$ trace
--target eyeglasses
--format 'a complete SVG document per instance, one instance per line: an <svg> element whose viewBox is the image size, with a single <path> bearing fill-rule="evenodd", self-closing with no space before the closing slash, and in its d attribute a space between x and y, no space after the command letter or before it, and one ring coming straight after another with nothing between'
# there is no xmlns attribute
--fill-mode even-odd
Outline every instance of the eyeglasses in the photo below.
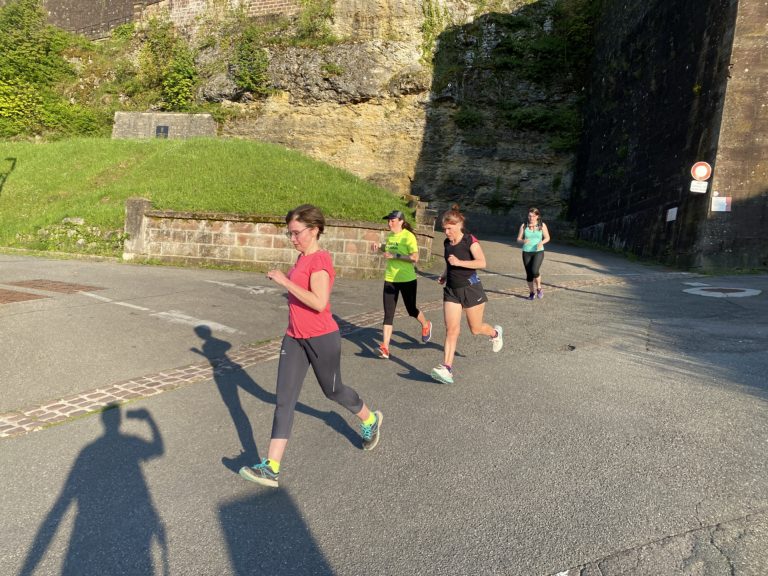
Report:
<svg viewBox="0 0 768 576"><path fill-rule="evenodd" d="M285 231L284 234L288 239L296 239L306 230L310 228L311 227L306 227L298 231Z"/></svg>

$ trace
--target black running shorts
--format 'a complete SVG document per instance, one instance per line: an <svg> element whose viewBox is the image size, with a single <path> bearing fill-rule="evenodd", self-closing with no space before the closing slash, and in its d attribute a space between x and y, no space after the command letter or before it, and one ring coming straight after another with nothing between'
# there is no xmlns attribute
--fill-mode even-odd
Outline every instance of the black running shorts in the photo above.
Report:
<svg viewBox="0 0 768 576"><path fill-rule="evenodd" d="M487 297L481 283L480 282L466 286L454 288L448 287L443 287L443 301L457 303L461 305L464 309L473 307L487 302Z"/></svg>

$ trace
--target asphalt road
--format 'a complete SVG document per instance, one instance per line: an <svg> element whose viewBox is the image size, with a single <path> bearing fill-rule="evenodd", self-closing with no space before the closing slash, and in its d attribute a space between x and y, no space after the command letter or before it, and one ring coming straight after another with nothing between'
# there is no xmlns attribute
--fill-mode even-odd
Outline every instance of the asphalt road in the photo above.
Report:
<svg viewBox="0 0 768 576"><path fill-rule="evenodd" d="M503 239L482 240L490 263L482 279L491 297L485 319L505 327L505 348L493 355L488 341L461 330L453 387L437 384L427 374L441 359L440 289L425 270L419 297L435 326L433 343L419 344L417 322L398 316L390 361L375 358L378 328L361 326L344 337L342 366L344 379L385 416L381 445L369 453L361 450L353 417L325 399L311 376L305 385L277 491L245 483L233 470L267 453L277 362L273 360L217 373L216 377L96 415L81 417L40 431L0 440L0 574L355 575L765 575L768 568L768 275L705 277L640 264L598 251L549 245L544 265L545 299L527 302L519 250ZM2 412L133 377L201 361L195 325L207 324L217 340L239 347L280 337L286 322L285 298L261 274L147 267L105 262L55 261L0 254L0 289L23 290L9 283L44 278L94 287L71 295L23 288L46 298L0 305ZM381 281L338 281L333 297L334 313L346 319L380 309Z"/></svg>

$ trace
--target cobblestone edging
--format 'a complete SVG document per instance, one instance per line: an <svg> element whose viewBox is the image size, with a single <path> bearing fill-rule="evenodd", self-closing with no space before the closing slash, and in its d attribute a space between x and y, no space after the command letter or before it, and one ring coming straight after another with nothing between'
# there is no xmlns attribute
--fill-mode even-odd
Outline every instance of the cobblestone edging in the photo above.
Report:
<svg viewBox="0 0 768 576"><path fill-rule="evenodd" d="M12 412L0 414L0 438L16 436L40 430L67 420L99 411L110 405L153 396L197 382L208 380L231 369L235 365L246 368L278 357L282 339L280 337L266 343L243 346L228 355L226 360L212 367L210 362L206 361L143 376L39 404L32 407ZM381 320L381 310L352 316L339 322L342 336L378 324ZM433 310L441 307L442 302L436 301L421 305L422 310ZM401 311L398 316L405 315Z"/></svg>
<svg viewBox="0 0 768 576"><path fill-rule="evenodd" d="M212 367L210 362L206 361L135 378L54 400L16 411L0 414L0 438L16 436L40 430L67 420L99 411L110 405L153 396L194 383L211 379L228 370L235 364L243 369L276 358L279 353L282 336L266 343L244 346L228 355L228 360ZM339 323L342 336L346 336L358 330L376 325L381 321L381 311L377 310L342 319ZM598 279L572 281L559 284L544 284L548 293L563 289L571 289L590 286L626 284L627 278L608 276ZM632 278L633 282L648 282L670 277L668 273L652 274ZM520 294L513 292L495 290L487 294L491 300L513 297ZM442 299L419 305L424 312L442 309ZM401 309L396 316L402 318L405 314Z"/></svg>

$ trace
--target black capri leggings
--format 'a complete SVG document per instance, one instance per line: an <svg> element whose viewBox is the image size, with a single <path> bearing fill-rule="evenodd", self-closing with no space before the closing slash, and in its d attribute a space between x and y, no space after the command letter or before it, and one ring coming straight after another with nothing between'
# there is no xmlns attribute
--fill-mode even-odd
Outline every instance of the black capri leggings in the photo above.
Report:
<svg viewBox="0 0 768 576"><path fill-rule="evenodd" d="M299 339L288 336L284 336L280 353L276 391L276 403L271 437L278 439L289 439L292 428L296 404L310 364L326 397L338 403L356 415L363 408L363 403L356 391L342 383L340 372L341 342L339 330L331 333L306 339Z"/></svg>
<svg viewBox="0 0 768 576"><path fill-rule="evenodd" d="M522 252L523 263L526 271L526 278L527 282L531 282L540 276L540 270L544 257L544 251L538 251L536 252Z"/></svg>
<svg viewBox="0 0 768 576"><path fill-rule="evenodd" d="M402 293L403 302L410 317L418 318L420 312L416 305L417 287L417 280L403 282L385 282L383 290L384 325L392 325L396 309L399 294Z"/></svg>

